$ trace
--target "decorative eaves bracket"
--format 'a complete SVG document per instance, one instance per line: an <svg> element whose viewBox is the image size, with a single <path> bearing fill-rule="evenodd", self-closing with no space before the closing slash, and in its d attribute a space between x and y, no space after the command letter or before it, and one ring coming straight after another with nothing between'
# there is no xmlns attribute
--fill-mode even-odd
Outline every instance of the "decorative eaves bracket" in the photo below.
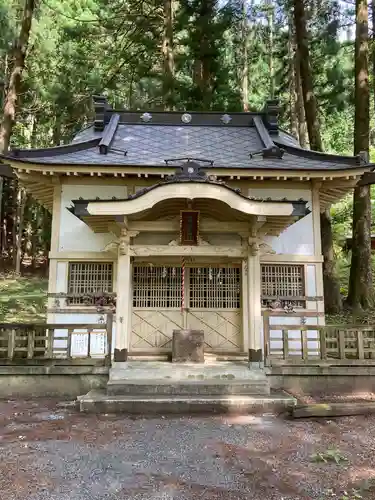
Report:
<svg viewBox="0 0 375 500"><path fill-rule="evenodd" d="M357 183L356 185L359 186L367 186L375 184L375 172L373 171L369 172L366 172L362 175L360 179Z"/></svg>

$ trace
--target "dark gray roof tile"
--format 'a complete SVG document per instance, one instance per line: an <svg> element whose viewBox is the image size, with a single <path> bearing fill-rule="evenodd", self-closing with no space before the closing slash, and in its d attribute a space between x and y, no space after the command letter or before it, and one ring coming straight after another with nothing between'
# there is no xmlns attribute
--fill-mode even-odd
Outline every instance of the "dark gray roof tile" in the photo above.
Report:
<svg viewBox="0 0 375 500"><path fill-rule="evenodd" d="M263 157L264 141L261 140L256 127L250 124L243 126L241 122L238 126L213 125L197 125L191 126L178 122L168 125L129 123L120 123L111 131L111 137L107 136L106 145L107 154L100 154L98 145L108 127L104 131L98 131L92 126L80 131L70 145L44 150L25 150L13 151L4 161L11 156L17 160L49 164L136 166L166 166L166 160L193 158L207 160L213 163L213 167L249 169L300 170L340 170L360 167L359 158L343 157L319 153L302 149L295 138L283 131L270 133L270 140L284 150L283 158ZM170 162L171 166L180 165L181 161ZM249 117L245 116L247 122Z"/></svg>

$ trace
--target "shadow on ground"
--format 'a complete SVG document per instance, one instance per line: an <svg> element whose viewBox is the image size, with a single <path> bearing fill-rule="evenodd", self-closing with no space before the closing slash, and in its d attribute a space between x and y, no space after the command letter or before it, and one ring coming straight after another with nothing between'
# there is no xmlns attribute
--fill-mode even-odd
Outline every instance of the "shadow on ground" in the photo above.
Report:
<svg viewBox="0 0 375 500"><path fill-rule="evenodd" d="M334 421L320 420L291 421L270 415L254 416L240 416L128 418L124 416L79 414L73 407L60 406L56 400L10 401L0 403L0 488L3 498L22 500L155 499L204 499L257 500L375 498L373 462L372 458L375 441L375 417L342 418ZM317 456L324 456L330 450L334 450L339 460L316 460Z"/></svg>

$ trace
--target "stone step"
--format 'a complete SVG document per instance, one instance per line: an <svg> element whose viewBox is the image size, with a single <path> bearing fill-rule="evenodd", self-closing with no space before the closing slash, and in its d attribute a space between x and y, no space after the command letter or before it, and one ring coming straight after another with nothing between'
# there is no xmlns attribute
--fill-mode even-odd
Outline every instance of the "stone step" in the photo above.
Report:
<svg viewBox="0 0 375 500"><path fill-rule="evenodd" d="M159 395L151 396L111 396L101 391L91 391L87 394L79 398L80 411L88 413L117 413L140 414L157 414L161 415L172 414L198 414L225 413L248 414L270 412L279 413L296 404L296 399L282 393L265 396L236 395L230 396L225 395L211 396L163 396Z"/></svg>
<svg viewBox="0 0 375 500"><path fill-rule="evenodd" d="M266 373L262 370L250 370L247 362L229 362L225 361L208 363L201 364L197 363L171 363L151 361L131 361L124 363L113 363L109 375L110 381L124 380L135 381L148 379L163 380L168 381L169 383L182 380L184 381L203 380L225 380L230 381L239 380L243 381L262 380L266 378Z"/></svg>
<svg viewBox="0 0 375 500"><path fill-rule="evenodd" d="M234 381L222 380L167 380L163 379L159 380L152 379L146 380L110 380L107 385L107 395L133 395L137 396L146 395L167 395L171 396L180 395L196 396L203 395L214 396L221 395L225 396L238 395L270 395L269 381L265 378L259 379L232 380Z"/></svg>

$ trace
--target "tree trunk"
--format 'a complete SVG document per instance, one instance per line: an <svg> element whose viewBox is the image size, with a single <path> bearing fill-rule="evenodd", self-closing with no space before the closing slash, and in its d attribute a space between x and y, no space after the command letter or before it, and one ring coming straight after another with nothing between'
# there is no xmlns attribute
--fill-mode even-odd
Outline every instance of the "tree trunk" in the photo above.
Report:
<svg viewBox="0 0 375 500"><path fill-rule="evenodd" d="M308 142L305 116L300 73L299 51L296 43L296 39L292 13L289 18L289 36L288 41L289 63L290 87L290 118L292 134L299 140L301 147L308 149Z"/></svg>
<svg viewBox="0 0 375 500"><path fill-rule="evenodd" d="M3 110L5 100L7 84L8 68L8 54L5 52L2 72L4 75L4 81L0 82L1 88L1 100L0 105ZM4 179L5 178L0 177L0 228L1 232L3 228L3 221L4 217L2 208L3 206ZM3 261L4 257L4 251L3 253L4 244L2 234L0 234L1 247L0 250L1 254L0 257Z"/></svg>
<svg viewBox="0 0 375 500"><path fill-rule="evenodd" d="M353 309L367 309L372 301L371 237L371 209L370 186L355 187L353 205L353 232L352 255L349 284L348 303ZM356 29L355 52L355 118L354 141L354 154L365 153L368 160L369 144L369 89L368 60L369 56L368 45L368 7L367 0L356 0Z"/></svg>
<svg viewBox="0 0 375 500"><path fill-rule="evenodd" d="M3 177L0 177L0 262L4 263L3 262L4 258L5 257L3 249L4 248L3 233L3 216L2 203L3 197L4 181Z"/></svg>
<svg viewBox="0 0 375 500"><path fill-rule="evenodd" d="M173 0L164 0L164 29L162 46L164 75L163 76L163 97L166 110L172 110L174 106L174 60L173 37Z"/></svg>
<svg viewBox="0 0 375 500"><path fill-rule="evenodd" d="M317 110L317 104L314 92L307 33L305 10L303 0L293 0L296 37L297 46L299 55L299 63L305 114L309 140L310 148L317 151L322 151L322 142L320 132L320 127ZM328 300L327 309L338 312L342 307L342 303L339 284L335 270L335 262L333 248L333 239L329 213L325 212L320 216L322 245L322 250L324 257L323 269L324 293Z"/></svg>
<svg viewBox="0 0 375 500"><path fill-rule="evenodd" d="M21 187L19 187L18 195L17 218L16 246L16 250L15 269L16 274L21 274L22 254L22 245L24 225L24 213L26 196L25 195L25 190Z"/></svg>
<svg viewBox="0 0 375 500"><path fill-rule="evenodd" d="M375 108L375 0L371 0L372 21L372 48L371 46L372 51L371 56L372 54L372 78L373 90L372 88L373 94L374 106Z"/></svg>
<svg viewBox="0 0 375 500"><path fill-rule="evenodd" d="M298 138L298 126L297 103L297 90L296 85L295 62L296 49L295 45L294 34L293 21L291 17L289 17L289 26L288 49L288 62L289 84L289 115L290 131L294 137Z"/></svg>
<svg viewBox="0 0 375 500"><path fill-rule="evenodd" d="M274 65L274 59L273 55L274 51L274 7L271 0L267 0L268 19L269 33L269 64L270 86L270 95L273 100L275 93L275 88Z"/></svg>
<svg viewBox="0 0 375 500"><path fill-rule="evenodd" d="M15 120L16 108L18 96L20 90L22 74L25 64L26 53L28 46L32 20L33 14L37 0L25 0L24 8L19 36L14 48L9 81L4 101L3 112L3 119L0 128L0 152L6 152L9 147L10 138Z"/></svg>
<svg viewBox="0 0 375 500"><path fill-rule="evenodd" d="M326 209L320 216L321 234L322 252L324 259L323 270L324 292L325 311L329 314L335 314L339 313L342 307L342 302L341 298L339 280L336 272L335 259L333 248L333 240L331 219L330 210Z"/></svg>
<svg viewBox="0 0 375 500"><path fill-rule="evenodd" d="M246 0L242 0L242 12L241 35L241 50L242 65L241 76L241 89L242 105L243 111L248 112L250 107L248 106L249 100L249 78L248 55L248 46L249 30L247 12L246 4Z"/></svg>
<svg viewBox="0 0 375 500"><path fill-rule="evenodd" d="M60 146L62 141L61 140L61 130L62 126L61 121L61 117L57 116L55 119L52 130L52 145L55 146Z"/></svg>
<svg viewBox="0 0 375 500"><path fill-rule="evenodd" d="M309 147L308 140L307 127L306 123L304 106L302 90L300 68L300 58L298 49L296 46L295 57L295 71L296 93L296 113L298 121L298 134L299 142L302 147L307 149Z"/></svg>
<svg viewBox="0 0 375 500"><path fill-rule="evenodd" d="M296 38L299 55L300 71L303 97L310 148L317 151L323 151L320 131L320 127L317 110L317 104L314 92L309 50L308 41L308 36L306 26L306 20L303 0L293 0L294 4L294 16L295 22Z"/></svg>
<svg viewBox="0 0 375 500"><path fill-rule="evenodd" d="M33 217L31 221L30 249L30 252L32 269L35 270L37 266L38 249L39 237L39 229L40 209L40 205L34 205L33 210Z"/></svg>
<svg viewBox="0 0 375 500"><path fill-rule="evenodd" d="M212 33L210 32L215 14L215 10L216 0L200 0L197 12L196 25L196 30L195 35L197 46L194 57L194 76L193 78L196 89L195 105L201 109L206 110L211 109L212 103L213 87L214 75L212 71L212 67L213 57L212 53L213 45Z"/></svg>

